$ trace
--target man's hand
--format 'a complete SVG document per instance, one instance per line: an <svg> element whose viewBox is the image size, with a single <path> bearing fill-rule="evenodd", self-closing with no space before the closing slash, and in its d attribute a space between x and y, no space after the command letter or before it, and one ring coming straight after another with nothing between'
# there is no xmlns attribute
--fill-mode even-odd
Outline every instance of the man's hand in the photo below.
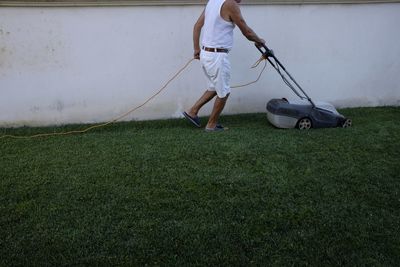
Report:
<svg viewBox="0 0 400 267"><path fill-rule="evenodd" d="M264 43L265 45L265 40L263 39L261 39L257 42L256 40L255 45L259 48L263 47Z"/></svg>
<svg viewBox="0 0 400 267"><path fill-rule="evenodd" d="M194 52L194 59L198 59L199 61L200 57L200 49L195 49Z"/></svg>

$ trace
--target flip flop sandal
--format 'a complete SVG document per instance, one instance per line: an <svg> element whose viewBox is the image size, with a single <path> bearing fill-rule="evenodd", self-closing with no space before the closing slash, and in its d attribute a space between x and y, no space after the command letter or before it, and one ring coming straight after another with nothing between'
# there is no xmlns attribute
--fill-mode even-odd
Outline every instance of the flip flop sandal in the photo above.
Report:
<svg viewBox="0 0 400 267"><path fill-rule="evenodd" d="M184 117L197 127L201 128L199 127L201 127L200 120L198 116L194 117L192 117L186 112L181 113L185 116Z"/></svg>
<svg viewBox="0 0 400 267"><path fill-rule="evenodd" d="M219 124L220 125L218 125L214 128L205 128L205 131L208 132L219 132L228 130L228 128L224 127L223 126Z"/></svg>

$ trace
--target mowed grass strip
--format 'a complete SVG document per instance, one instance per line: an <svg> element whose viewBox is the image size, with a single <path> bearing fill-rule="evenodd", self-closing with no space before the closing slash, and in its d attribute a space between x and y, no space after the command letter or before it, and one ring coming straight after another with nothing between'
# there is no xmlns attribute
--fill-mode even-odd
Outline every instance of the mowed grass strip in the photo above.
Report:
<svg viewBox="0 0 400 267"><path fill-rule="evenodd" d="M0 139L0 265L101 265L234 266L347 265L400 266L400 122L400 108L395 107L345 109L340 112L353 119L354 127L346 129L322 129L306 131L277 129L268 124L265 114L254 114L223 116L221 122L231 129L221 133L207 133L182 120L118 123L86 134L24 140ZM29 135L35 133L83 129L85 125L74 125L56 128L1 129L0 133Z"/></svg>

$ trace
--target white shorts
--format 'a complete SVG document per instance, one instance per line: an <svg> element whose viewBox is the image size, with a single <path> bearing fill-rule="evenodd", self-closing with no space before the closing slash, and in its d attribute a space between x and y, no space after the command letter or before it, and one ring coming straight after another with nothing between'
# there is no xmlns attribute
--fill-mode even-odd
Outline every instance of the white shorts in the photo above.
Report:
<svg viewBox="0 0 400 267"><path fill-rule="evenodd" d="M231 68L227 53L211 52L201 50L200 59L202 66L204 72L207 78L208 82L208 87L210 91L216 91L219 98L225 98L229 94L231 90L230 85L230 76Z"/></svg>

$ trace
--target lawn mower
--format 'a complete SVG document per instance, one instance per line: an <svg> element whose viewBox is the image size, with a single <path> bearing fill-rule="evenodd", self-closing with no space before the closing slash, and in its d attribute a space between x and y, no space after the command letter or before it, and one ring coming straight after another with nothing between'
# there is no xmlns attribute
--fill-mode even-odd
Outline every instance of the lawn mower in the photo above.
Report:
<svg viewBox="0 0 400 267"><path fill-rule="evenodd" d="M297 128L301 130L307 130L311 128L344 127L343 128L351 127L352 123L351 119L345 117L338 112L333 105L323 102L314 102L306 93L275 56L273 51L269 49L266 45L261 46L256 46L263 56L279 74L285 83L300 99L296 101L290 101L285 98L269 100L266 106L268 119L271 124L278 128ZM287 80L286 74L291 79ZM289 81L291 80L294 84L294 85Z"/></svg>

